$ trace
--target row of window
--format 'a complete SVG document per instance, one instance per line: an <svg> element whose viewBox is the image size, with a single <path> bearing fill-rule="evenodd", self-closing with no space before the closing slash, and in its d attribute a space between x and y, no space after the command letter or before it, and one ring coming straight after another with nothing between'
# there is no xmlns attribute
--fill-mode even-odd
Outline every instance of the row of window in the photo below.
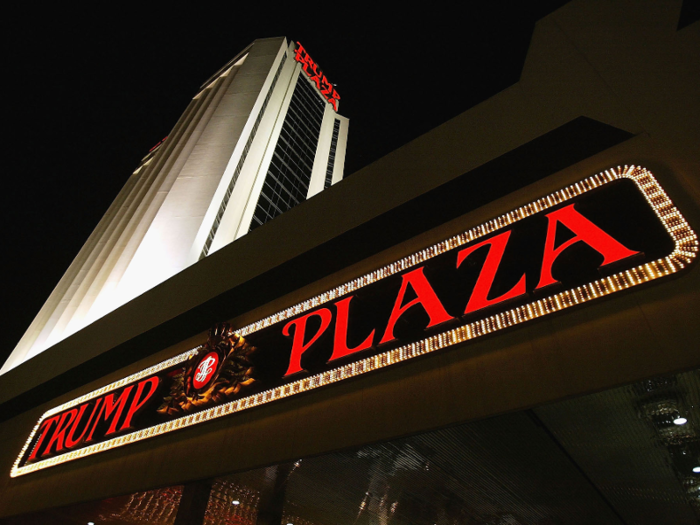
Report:
<svg viewBox="0 0 700 525"><path fill-rule="evenodd" d="M339 134L340 120L335 119L334 124L330 149L324 185L324 189L330 187L332 180L332 176L334 167L337 145Z"/></svg>
<svg viewBox="0 0 700 525"><path fill-rule="evenodd" d="M315 154L325 107L325 102L318 97L310 83L304 78L300 76L291 99L289 109L280 134L251 223L250 231L281 214L305 200L310 182Z"/></svg>

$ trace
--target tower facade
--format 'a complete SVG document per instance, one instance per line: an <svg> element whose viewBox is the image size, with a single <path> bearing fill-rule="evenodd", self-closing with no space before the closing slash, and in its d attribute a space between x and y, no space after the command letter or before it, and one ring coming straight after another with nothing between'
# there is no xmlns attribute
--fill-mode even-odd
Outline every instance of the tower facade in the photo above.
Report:
<svg viewBox="0 0 700 525"><path fill-rule="evenodd" d="M301 45L279 37L254 41L203 84L167 138L150 151L140 163L84 245L0 371L10 370L203 258L342 179L349 120L338 114L338 93Z"/></svg>

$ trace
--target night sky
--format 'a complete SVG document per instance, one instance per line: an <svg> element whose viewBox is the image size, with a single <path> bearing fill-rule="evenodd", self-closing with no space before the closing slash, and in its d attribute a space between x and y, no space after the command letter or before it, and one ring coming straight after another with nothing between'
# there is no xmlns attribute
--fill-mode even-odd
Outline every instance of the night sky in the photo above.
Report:
<svg viewBox="0 0 700 525"><path fill-rule="evenodd" d="M282 35L302 43L341 95L340 113L350 119L345 177L389 152L517 82L536 20L566 3L562 0L535 2L492 1L460 3L460 10L398 11L389 16L326 2L323 7L288 1L283 9L266 4L257 11L237 8L234 2L226 13L200 2L182 9L163 2L163 9L120 10L112 3L108 13L57 8L52 12L30 6L6 21L4 142L6 160L2 198L3 293L4 304L0 345L0 363L5 360L141 158L168 133L203 82L254 39Z"/></svg>

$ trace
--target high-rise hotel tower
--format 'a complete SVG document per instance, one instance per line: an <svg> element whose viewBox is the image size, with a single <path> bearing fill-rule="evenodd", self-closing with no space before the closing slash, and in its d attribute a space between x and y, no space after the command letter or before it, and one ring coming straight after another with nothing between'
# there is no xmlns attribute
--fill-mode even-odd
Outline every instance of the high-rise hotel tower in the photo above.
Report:
<svg viewBox="0 0 700 525"><path fill-rule="evenodd" d="M349 119L338 115L338 92L300 44L288 43L284 37L256 40L203 84L167 138L152 150L140 163L84 245L0 371L10 370L208 255L342 179Z"/></svg>

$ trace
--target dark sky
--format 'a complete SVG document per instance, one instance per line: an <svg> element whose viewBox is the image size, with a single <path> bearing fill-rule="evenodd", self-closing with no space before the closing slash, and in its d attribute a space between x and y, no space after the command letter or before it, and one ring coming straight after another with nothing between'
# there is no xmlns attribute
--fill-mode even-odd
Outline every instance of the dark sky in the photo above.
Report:
<svg viewBox="0 0 700 525"><path fill-rule="evenodd" d="M163 8L125 11L110 3L109 11L84 10L57 8L52 12L30 6L6 21L4 140L5 153L4 188L2 194L3 300L0 363L4 361L140 159L170 131L201 83L255 38L282 36L301 41L341 95L340 113L350 118L345 176L517 82L535 22L566 1L514 2L460 2L460 11L434 8L385 14L363 11L355 3L346 8L327 1L323 7L291 1L282 10L268 2L255 11L233 3L226 13L202 2L178 9L162 2Z"/></svg>

